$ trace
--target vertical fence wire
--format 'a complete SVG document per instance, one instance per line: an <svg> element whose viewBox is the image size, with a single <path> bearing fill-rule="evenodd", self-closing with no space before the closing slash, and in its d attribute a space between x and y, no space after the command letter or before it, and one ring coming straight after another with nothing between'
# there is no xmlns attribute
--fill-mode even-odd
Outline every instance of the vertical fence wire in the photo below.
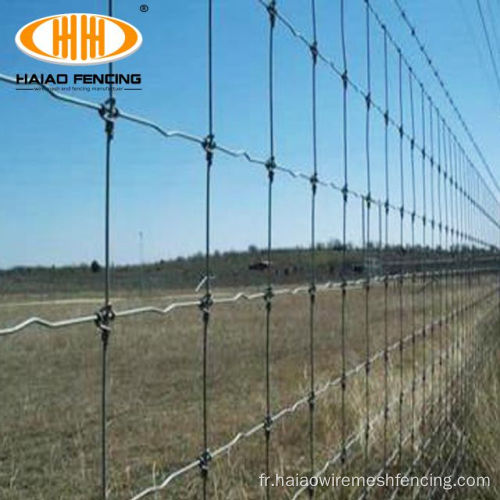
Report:
<svg viewBox="0 0 500 500"><path fill-rule="evenodd" d="M460 209L461 225L461 234L462 258L460 268L462 269L461 278L462 302L462 306L466 307L467 303L467 285L466 280L467 274L465 271L467 268L467 256L468 252L466 236L468 230L466 226L466 206L467 204L465 186L465 153L462 147L460 147L460 189L461 211ZM464 420L463 424L464 432L464 437L466 444L468 441L468 414L470 401L469 401L467 389L467 381L468 375L467 371L468 349L468 330L469 324L467 308L462 317L462 351L464 358L462 361L463 379L463 386Z"/></svg>
<svg viewBox="0 0 500 500"><path fill-rule="evenodd" d="M365 124L365 146L366 168L366 193L365 197L361 199L362 203L362 211L363 217L362 232L363 236L362 241L364 252L365 294L365 316L364 320L365 332L365 355L366 359L365 368L365 425L364 448L364 466L365 476L368 476L369 468L370 424L370 308L370 264L371 260L370 255L370 229L371 221L370 217L371 209L371 167L370 144L370 132L371 124L370 120L371 100L371 49L370 26L370 13L368 1L366 4L365 12L366 22L366 92L365 101L366 105ZM365 484L363 498L367 498L368 494L368 490Z"/></svg>
<svg viewBox="0 0 500 500"><path fill-rule="evenodd" d="M404 394L404 345L403 341L405 324L404 315L404 276L403 278L405 252L404 239L405 192L404 157L404 148L403 144L404 130L403 80L402 71L402 55L400 50L398 50L398 82L399 126L399 156L400 178L400 242L400 249L399 284L398 288L399 294L399 416L398 457L399 465L401 465L403 460L403 416Z"/></svg>
<svg viewBox="0 0 500 500"><path fill-rule="evenodd" d="M416 326L416 280L417 278L415 269L416 264L412 263L411 290L412 344L411 362L412 372L411 405L411 449L415 452L415 448L416 430L415 426L416 398L416 338L415 334ZM412 259L416 259L415 250L416 243L415 238L416 200L415 158L415 116L413 86L413 71L410 67L408 71L409 85L410 107L411 131L410 153L411 175L412 209L411 218L411 245Z"/></svg>
<svg viewBox="0 0 500 500"><path fill-rule="evenodd" d="M445 416L443 387L446 381L443 376L443 371L445 368L443 357L443 316L444 312L443 297L443 290L444 270L441 262L443 258L442 256L444 252L443 245L443 227L442 204L442 184L441 180L442 170L442 151L441 147L442 125L440 114L436 107L437 146L437 152L438 156L437 163L437 200L438 210L439 254L440 258L436 259L438 264L439 302L439 317L438 344L439 355L438 394L439 420L441 426ZM441 459L441 446L438 447L438 455L440 461ZM438 441L438 446L442 442Z"/></svg>
<svg viewBox="0 0 500 500"><path fill-rule="evenodd" d="M208 134L203 142L203 148L205 152L206 167L205 190L205 292L200 301L200 307L202 319L202 427L202 442L203 450L199 460L202 483L202 491L203 499L206 500L208 493L208 483L209 465L212 457L209 448L209 400L208 393L209 375L208 371L209 365L209 326L213 302L211 290L211 258L210 254L211 248L211 173L215 146L214 129L213 80L213 0L208 0L207 5L208 9L207 16L207 82Z"/></svg>
<svg viewBox="0 0 500 500"><path fill-rule="evenodd" d="M465 274L464 270L465 268L466 248L464 238L464 208L463 185L463 156L460 144L457 142L458 157L457 172L457 193L459 201L459 238L460 254L459 269L460 267L459 279L460 299L461 309L464 309L466 304L465 289L465 281L464 283ZM465 334L467 325L466 320L466 313L460 315L461 322L460 343L460 350L461 354L460 363L461 378L460 382L461 386L461 425L464 430L463 434L464 438L461 453L464 453L465 445L467 442L466 420L467 414L467 397L465 391L465 380L466 374L465 370L466 350Z"/></svg>
<svg viewBox="0 0 500 500"><path fill-rule="evenodd" d="M272 282L272 219L273 183L276 164L275 159L274 116L274 39L276 15L276 2L271 0L267 6L269 21L268 73L268 100L269 122L269 158L266 164L268 180L267 201L267 281L266 293L264 295L266 315L266 350L265 373L266 395L266 413L264 421L265 447L265 460L266 474L269 478L271 469L270 456L270 445L272 420L271 399L271 318L273 291ZM270 499L270 485L266 484L266 498Z"/></svg>
<svg viewBox="0 0 500 500"><path fill-rule="evenodd" d="M453 310L455 306L455 300L456 296L455 289L455 278L453 273L455 253L454 237L455 233L454 206L453 179L453 154L452 137L450 129L447 123L446 127L448 151L448 193L449 199L450 251L451 258L449 263L450 285L449 291L450 295L451 309ZM456 315L453 314L451 318L451 325L450 329L452 350L451 355L451 379L450 394L453 402L456 396L456 358L457 354L456 349ZM454 421L454 407L450 404L450 421Z"/></svg>
<svg viewBox="0 0 500 500"><path fill-rule="evenodd" d="M108 99L101 109L100 113L105 122L106 144L105 160L104 227L104 281L103 285L104 291L104 304L98 312L96 318L96 323L100 332L101 342L101 460L101 496L103 500L107 499L108 493L107 436L107 381L108 349L111 330L110 324L114 316L110 300L110 201L111 167L111 145L114 134L115 104L112 83L108 90ZM108 16L113 17L113 0L107 0ZM113 62L108 64L108 74L113 74Z"/></svg>
<svg viewBox="0 0 500 500"><path fill-rule="evenodd" d="M389 283L388 266L383 258L383 254L389 252L389 209L390 205L389 188L389 135L388 131L389 121L389 93L388 70L387 32L384 25L383 32L384 75L384 99L385 103L384 118L384 170L385 192L384 215L385 213L385 231L384 244L382 244L382 234L380 234L380 249L385 251L381 253L380 261L383 265L384 281L384 387L384 418L383 441L383 472L385 472L388 456L388 430L389 408L389 340L388 291ZM380 215L383 206L379 205Z"/></svg>
<svg viewBox="0 0 500 500"><path fill-rule="evenodd" d="M464 253L464 265L466 269L470 267L470 252L468 238L470 232L470 228L468 222L468 208L469 210L468 197L467 168L465 151L462 151L462 164L461 181L463 192L463 231ZM471 321L470 308L467 306L464 317L465 326L464 337L465 362L464 367L465 371L464 390L467 405L466 412L466 418L465 425L469 425L470 421L471 403L471 398L469 397L470 367L470 341ZM468 305L470 295L469 278L469 273L463 272L463 290ZM466 432L466 441L469 442L468 432Z"/></svg>
<svg viewBox="0 0 500 500"><path fill-rule="evenodd" d="M343 161L343 171L342 206L342 261L341 284L341 352L342 362L341 385L341 472L344 476L347 457L347 437L346 392L347 388L346 365L346 340L347 320L346 316L347 298L346 262L347 240L347 210L348 194L349 190L348 185L348 133L347 128L348 110L347 106L348 92L348 73L346 43L345 12L345 0L340 0L340 24L342 55L343 64L342 81L342 139ZM341 489L341 497L344 498L345 492Z"/></svg>
<svg viewBox="0 0 500 500"><path fill-rule="evenodd" d="M426 436L426 355L427 320L426 307L426 290L427 286L426 257L427 250L426 243L427 199L426 192L427 188L426 177L426 139L425 102L424 89L422 83L420 86L421 93L421 121L422 147L421 151L422 173L422 246L420 258L421 273L422 315L422 393L420 428L421 438L420 453L424 453L424 447Z"/></svg>
<svg viewBox="0 0 500 500"><path fill-rule="evenodd" d="M443 156L444 160L443 171L443 186L444 208L445 232L445 261L443 264L445 281L444 286L445 290L444 295L445 321L446 345L450 343L450 324L449 283L449 265L447 261L450 255L449 240L449 221L448 198L447 189L448 163L448 159L446 133L446 122L442 117L443 147ZM448 349L445 353L445 388L444 392L446 396L445 403L446 425L450 425L451 420L450 417L449 396L450 382L450 354Z"/></svg>
<svg viewBox="0 0 500 500"><path fill-rule="evenodd" d="M433 107L432 99L428 95L429 121L429 136L430 154L429 158L430 174L430 197L431 211L430 216L431 236L430 249L428 253L431 261L430 268L430 287L431 317L432 319L436 318L435 295L435 282L436 278L435 269L436 252L435 245L435 175L434 141L435 137L434 130ZM435 327L434 321L431 323L430 336L430 356L431 360L430 387L430 399L431 403L430 414L430 431L432 436L434 432L435 416Z"/></svg>
<svg viewBox="0 0 500 500"><path fill-rule="evenodd" d="M310 380L309 407L309 460L311 477L315 474L314 448L315 432L314 421L315 399L315 341L314 337L315 329L315 310L316 288L316 198L318 177L317 158L317 81L316 73L318 53L317 38L316 8L315 0L311 0L312 27L313 33L313 41L310 47L312 62L312 101L311 105L312 111L312 139L313 171L310 179L311 187L311 231L310 260L311 274L309 290L309 364ZM313 486L310 483L308 488L310 499L314 494Z"/></svg>
<svg viewBox="0 0 500 500"><path fill-rule="evenodd" d="M456 139L450 130L451 135L451 139L450 143L451 147L450 155L452 159L452 167L450 181L451 199L453 200L452 207L452 213L454 241L453 253L454 259L453 280L454 302L455 306L460 304L459 277L457 264L460 256L459 252L458 225L457 213L458 215L457 182L456 183L457 160ZM454 367L455 371L454 376L454 397L458 402L455 411L454 418L455 422L459 422L460 416L460 405L461 401L460 382L460 351L459 347L460 333L460 319L459 314L455 315L454 332L455 358Z"/></svg>

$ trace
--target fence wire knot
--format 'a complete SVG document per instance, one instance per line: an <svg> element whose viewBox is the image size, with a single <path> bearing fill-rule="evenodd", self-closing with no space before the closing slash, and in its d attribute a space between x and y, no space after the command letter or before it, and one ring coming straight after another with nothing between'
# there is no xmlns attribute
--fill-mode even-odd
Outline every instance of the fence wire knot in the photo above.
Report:
<svg viewBox="0 0 500 500"><path fill-rule="evenodd" d="M341 77L343 84L344 89L347 90L348 86L348 80L349 82L347 69L342 73Z"/></svg>
<svg viewBox="0 0 500 500"><path fill-rule="evenodd" d="M106 134L108 134L110 138L113 138L114 126L115 121L119 116L119 111L116 105L116 100L113 98L109 98L101 105L98 112L100 116L105 122L105 128Z"/></svg>
<svg viewBox="0 0 500 500"><path fill-rule="evenodd" d="M266 415L266 416L264 419L264 430L267 436L268 435L270 434L273 422L272 416L270 415Z"/></svg>
<svg viewBox="0 0 500 500"><path fill-rule="evenodd" d="M200 300L199 305L200 310L202 311L204 316L208 316L210 313L210 308L212 307L213 303L213 299L210 293L206 293Z"/></svg>
<svg viewBox="0 0 500 500"><path fill-rule="evenodd" d="M200 469L203 476L207 476L209 468L209 464L213 458L211 453L207 448L200 456L198 460Z"/></svg>
<svg viewBox="0 0 500 500"><path fill-rule="evenodd" d="M365 96L365 100L367 109L369 110L371 106L372 103L371 94L372 93L368 92L367 93Z"/></svg>
<svg viewBox="0 0 500 500"><path fill-rule="evenodd" d="M310 177L310 181L313 194L316 194L318 182L319 181L317 173L315 173Z"/></svg>
<svg viewBox="0 0 500 500"><path fill-rule="evenodd" d="M202 147L204 150L206 154L206 159L208 166L212 165L214 151L216 148L216 144L214 140L214 135L212 134L208 134L205 138L202 143Z"/></svg>
<svg viewBox="0 0 500 500"><path fill-rule="evenodd" d="M272 306L272 300L274 296L274 293L271 285L266 288L263 298L265 302L267 311L270 311Z"/></svg>
<svg viewBox="0 0 500 500"><path fill-rule="evenodd" d="M276 5L276 1L274 0L270 0L269 4L266 6L269 16L270 23L272 28L274 28L277 14Z"/></svg>
<svg viewBox="0 0 500 500"><path fill-rule="evenodd" d="M370 209L371 207L372 199L371 194L372 193L368 192L365 197L365 201L367 206L367 209Z"/></svg>
<svg viewBox="0 0 500 500"><path fill-rule="evenodd" d="M310 49L314 65L315 64L317 63L318 55L319 52L318 49L317 41L314 41L314 42L310 44Z"/></svg>
<svg viewBox="0 0 500 500"><path fill-rule="evenodd" d="M348 198L348 191L349 193L347 182L342 188L341 190L343 197L344 202L347 202Z"/></svg>
<svg viewBox="0 0 500 500"><path fill-rule="evenodd" d="M310 392L308 399L308 403L311 410L313 410L315 406L316 400L316 394L314 390Z"/></svg>
<svg viewBox="0 0 500 500"><path fill-rule="evenodd" d="M265 166L266 168L268 173L268 177L270 181L271 183L272 181L273 183L276 166L276 164L274 156L272 156L266 161Z"/></svg>
<svg viewBox="0 0 500 500"><path fill-rule="evenodd" d="M111 331L110 324L115 318L115 314L112 308L112 304L109 304L104 306L95 313L96 314L95 323L99 330L102 335L108 336Z"/></svg>

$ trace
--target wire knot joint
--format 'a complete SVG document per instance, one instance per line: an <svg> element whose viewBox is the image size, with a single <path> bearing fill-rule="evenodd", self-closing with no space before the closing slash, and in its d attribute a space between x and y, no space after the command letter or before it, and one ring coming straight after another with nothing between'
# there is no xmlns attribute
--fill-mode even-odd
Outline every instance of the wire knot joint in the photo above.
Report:
<svg viewBox="0 0 500 500"><path fill-rule="evenodd" d="M365 197L365 201L367 206L368 211L371 208L372 198L371 194L372 193L368 192Z"/></svg>
<svg viewBox="0 0 500 500"><path fill-rule="evenodd" d="M310 47L311 55L313 60L313 64L315 64L317 63L318 55L318 45L316 39L314 42L310 44L309 49Z"/></svg>
<svg viewBox="0 0 500 500"><path fill-rule="evenodd" d="M204 321L208 321L210 314L210 310L213 304L213 300L211 295L210 293L206 293L200 300L199 305L199 307L203 314L203 317Z"/></svg>
<svg viewBox="0 0 500 500"><path fill-rule="evenodd" d="M109 98L101 105L98 111L100 116L105 122L105 132L112 140L114 131L114 123L119 116L119 111L116 107L116 100L113 98Z"/></svg>
<svg viewBox="0 0 500 500"><path fill-rule="evenodd" d="M272 286L268 286L265 292L263 297L266 305L266 310L269 312L271 310L272 304L272 300L274 296L274 292L273 291Z"/></svg>
<svg viewBox="0 0 500 500"><path fill-rule="evenodd" d="M348 85L348 74L347 69L345 69L341 76L341 77L343 84L344 90L346 90Z"/></svg>
<svg viewBox="0 0 500 500"><path fill-rule="evenodd" d="M314 390L312 390L309 395L308 400L309 407L312 411L314 409L316 401L316 395Z"/></svg>
<svg viewBox="0 0 500 500"><path fill-rule="evenodd" d="M310 181L313 194L316 194L318 181L319 181L317 173L315 172L309 179Z"/></svg>
<svg viewBox="0 0 500 500"><path fill-rule="evenodd" d="M216 147L216 144L214 140L214 134L210 134L205 137L205 138L202 143L202 146L206 154L206 160L209 167L212 165L214 151Z"/></svg>
<svg viewBox="0 0 500 500"><path fill-rule="evenodd" d="M107 304L100 309L96 312L95 323L101 334L103 340L106 341L108 337L111 332L110 323L115 319L115 314L112 308L112 304Z"/></svg>
<svg viewBox="0 0 500 500"><path fill-rule="evenodd" d="M199 461L199 465L202 475L206 476L208 474L209 464L213 458L210 451L207 448L200 456L198 460Z"/></svg>
<svg viewBox="0 0 500 500"><path fill-rule="evenodd" d="M341 190L343 197L344 202L347 202L348 196L348 191L349 193L347 182L342 188Z"/></svg>
<svg viewBox="0 0 500 500"><path fill-rule="evenodd" d="M266 416L264 419L264 430L267 436L271 435L270 434L273 422L272 416L270 415L266 415Z"/></svg>
<svg viewBox="0 0 500 500"><path fill-rule="evenodd" d="M265 166L266 168L268 173L268 177L270 182L273 182L276 166L276 164L274 156L272 156L266 161Z"/></svg>
<svg viewBox="0 0 500 500"><path fill-rule="evenodd" d="M270 1L267 6L267 11L268 11L271 28L275 28L276 16L277 18L276 1L274 0L270 0Z"/></svg>
<svg viewBox="0 0 500 500"><path fill-rule="evenodd" d="M367 92L366 96L365 94L365 99L367 110L369 110L371 106L372 101L371 97L371 93L369 92Z"/></svg>
<svg viewBox="0 0 500 500"><path fill-rule="evenodd" d="M311 302L314 302L316 298L316 293L317 289L315 284L311 284L308 290L308 294L309 292Z"/></svg>

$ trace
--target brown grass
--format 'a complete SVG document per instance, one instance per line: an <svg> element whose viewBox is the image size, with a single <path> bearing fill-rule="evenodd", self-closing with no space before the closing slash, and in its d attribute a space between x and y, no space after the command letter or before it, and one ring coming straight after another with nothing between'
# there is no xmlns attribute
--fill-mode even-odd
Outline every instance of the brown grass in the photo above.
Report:
<svg viewBox="0 0 500 500"><path fill-rule="evenodd" d="M84 325L51 332L36 327L0 341L0 498L5 499L97 499L99 482L100 340L93 325ZM202 329L200 311L194 307L165 316L143 315L115 321L109 349L109 442L110 498L127 498L199 456L202 450L201 363ZM265 413L265 313L263 300L214 306L209 332L209 440L212 451L240 432L263 420ZM276 297L273 302L271 330L271 403L274 413L307 394L309 385L309 350L308 295ZM238 444L229 454L212 462L209 477L210 498L220 499L250 499L263 497L257 476L265 470L264 436L262 432ZM436 422L443 408L438 399L438 386L447 397L460 395L455 386L445 389L445 368L438 367L439 338L444 352L450 345L453 335L464 335L465 344L447 360L450 375L472 350L472 320L491 306L496 297L427 335L425 342L426 363L434 356L435 370L427 369L426 404L430 409L431 383L436 407L428 426ZM318 387L341 374L340 332L341 294L337 291L318 292L315 317L315 374ZM308 442L309 407L305 405L273 426L271 437L271 462L273 471L286 475L309 473ZM340 387L337 383L318 398L315 411L315 461L317 469L340 447ZM347 294L347 370L364 361L366 348L365 289L352 289ZM32 313L53 319L91 313L99 306L91 303L19 306L15 305L0 307L0 325L12 324ZM348 379L346 416L349 434L361 430L365 419L365 375L363 370ZM368 312L370 347L372 354L384 348L384 289L381 285L371 288ZM410 280L405 281L403 292L403 335L424 324L422 283L417 282L413 309ZM494 281L484 276L481 282L465 283L461 279L449 283L448 297L442 297L450 311L486 291ZM177 480L155 498L200 498L201 482L198 469ZM383 357L374 362L369 380L371 417L382 411L385 393ZM400 332L398 283L388 285L388 343L397 342ZM371 430L368 471L375 474L382 465L383 417ZM399 350L393 350L389 358L388 397L390 401L399 396ZM439 281L425 288L426 299L425 322L440 315ZM398 406L393 407L387 422L387 447L392 453L399 435ZM415 396L415 447L420 442L423 387L419 383ZM409 341L404 349L403 374L405 387L412 378L412 347ZM419 335L415 345L416 374L421 379L423 370L424 340ZM361 442L350 457L351 473L364 473ZM412 418L410 391L404 399L403 434L410 432ZM116 301L117 310L143 302L165 304L156 297ZM273 492L273 498L288 498L292 490L282 489ZM413 453L406 445L404 460Z"/></svg>

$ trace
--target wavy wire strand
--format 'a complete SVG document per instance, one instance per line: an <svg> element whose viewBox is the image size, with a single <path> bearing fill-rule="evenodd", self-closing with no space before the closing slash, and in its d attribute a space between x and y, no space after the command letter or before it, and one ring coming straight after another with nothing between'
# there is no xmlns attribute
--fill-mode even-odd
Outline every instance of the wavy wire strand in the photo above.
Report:
<svg viewBox="0 0 500 500"><path fill-rule="evenodd" d="M130 500L139 500L164 489L176 478L198 467L201 459L196 459L170 474L158 485L147 488L134 496ZM265 428L266 423L262 421L245 431L239 432L229 441L212 452L212 460L226 453L241 441L248 438L261 431ZM275 413L272 417L273 423L288 415L295 413L298 409L309 403L309 395L307 394L290 405ZM327 392L327 390L340 385L342 381L342 375L326 382L315 391L317 397ZM348 452L362 437L366 429L362 428L361 430L348 438L345 447ZM321 470L316 472L317 477L329 467L340 460L342 455L342 448L329 460ZM351 377L363 371L366 365L365 359L347 372L345 377ZM423 334L423 330L429 330L432 326L445 318L439 318L426 325L425 329L420 328L414 335L419 338ZM498 292L496 284L492 289L475 300L480 302ZM463 309L457 309L449 312L449 316L453 318L457 315L461 314L476 301L468 303ZM383 358L384 348L371 356L369 362L373 363L377 360ZM371 425L384 416L382 411L371 420ZM402 342L406 343L412 341L413 333L403 338ZM389 347L389 352L398 348L400 339ZM407 386L406 391L412 389L413 381ZM391 405L396 404L400 399L395 399ZM304 492L307 487L299 491ZM294 498L298 496L298 492Z"/></svg>

